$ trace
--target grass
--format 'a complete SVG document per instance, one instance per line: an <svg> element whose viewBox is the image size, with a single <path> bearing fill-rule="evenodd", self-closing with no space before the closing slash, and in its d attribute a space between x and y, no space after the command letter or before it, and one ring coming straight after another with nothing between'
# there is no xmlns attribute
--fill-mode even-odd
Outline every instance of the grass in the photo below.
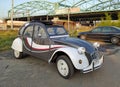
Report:
<svg viewBox="0 0 120 87"><path fill-rule="evenodd" d="M9 50L11 47L13 41L17 35L17 32L19 31L9 30L4 31L6 30L3 31L2 29L0 32L0 51Z"/></svg>

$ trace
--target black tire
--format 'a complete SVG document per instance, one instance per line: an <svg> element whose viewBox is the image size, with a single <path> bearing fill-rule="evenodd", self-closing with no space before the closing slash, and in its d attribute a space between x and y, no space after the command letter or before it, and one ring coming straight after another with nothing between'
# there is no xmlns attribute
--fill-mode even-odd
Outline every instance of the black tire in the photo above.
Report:
<svg viewBox="0 0 120 87"><path fill-rule="evenodd" d="M120 42L119 38L115 37L112 37L111 39L111 43L114 44L118 44Z"/></svg>
<svg viewBox="0 0 120 87"><path fill-rule="evenodd" d="M23 58L23 53L16 50L13 50L13 54L16 59L20 59Z"/></svg>
<svg viewBox="0 0 120 87"><path fill-rule="evenodd" d="M69 79L74 73L74 67L71 61L67 56L63 55L62 55L58 57L56 63L57 70L60 75L61 76L66 79ZM64 76L63 74L64 72ZM62 61L62 62L61 63L61 61Z"/></svg>
<svg viewBox="0 0 120 87"><path fill-rule="evenodd" d="M80 35L80 37L82 40L86 40L86 36L84 35Z"/></svg>

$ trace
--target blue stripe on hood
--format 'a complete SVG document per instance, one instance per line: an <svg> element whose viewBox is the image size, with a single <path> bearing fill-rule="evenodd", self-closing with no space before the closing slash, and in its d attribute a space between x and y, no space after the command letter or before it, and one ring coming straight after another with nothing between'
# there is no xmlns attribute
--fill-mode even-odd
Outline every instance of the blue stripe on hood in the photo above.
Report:
<svg viewBox="0 0 120 87"><path fill-rule="evenodd" d="M68 45L74 47L78 47L76 48L81 47L85 47L86 51L91 54L92 53L96 50L95 49L92 44L86 41L76 38L64 37L65 38L61 37L63 38L53 38L53 42L54 40L56 44L57 43Z"/></svg>

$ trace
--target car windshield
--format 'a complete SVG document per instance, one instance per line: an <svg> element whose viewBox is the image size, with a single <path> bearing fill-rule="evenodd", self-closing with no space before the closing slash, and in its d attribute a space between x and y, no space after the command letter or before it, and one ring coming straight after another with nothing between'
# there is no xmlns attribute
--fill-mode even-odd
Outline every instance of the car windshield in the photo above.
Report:
<svg viewBox="0 0 120 87"><path fill-rule="evenodd" d="M65 29L63 28L65 27L57 26L49 26L48 28L47 26L47 31L49 35L50 36L54 36L63 35L67 35L67 33Z"/></svg>

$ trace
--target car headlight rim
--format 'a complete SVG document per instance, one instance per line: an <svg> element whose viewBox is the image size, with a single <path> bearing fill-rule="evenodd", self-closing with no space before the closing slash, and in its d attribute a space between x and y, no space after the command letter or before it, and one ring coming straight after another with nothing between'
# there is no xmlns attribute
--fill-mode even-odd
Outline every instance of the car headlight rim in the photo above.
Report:
<svg viewBox="0 0 120 87"><path fill-rule="evenodd" d="M96 48L100 47L100 44L98 42L94 42L96 43L93 43L93 46Z"/></svg>
<svg viewBox="0 0 120 87"><path fill-rule="evenodd" d="M83 47L79 47L78 50L79 55L80 54L84 54L86 51L87 50Z"/></svg>

